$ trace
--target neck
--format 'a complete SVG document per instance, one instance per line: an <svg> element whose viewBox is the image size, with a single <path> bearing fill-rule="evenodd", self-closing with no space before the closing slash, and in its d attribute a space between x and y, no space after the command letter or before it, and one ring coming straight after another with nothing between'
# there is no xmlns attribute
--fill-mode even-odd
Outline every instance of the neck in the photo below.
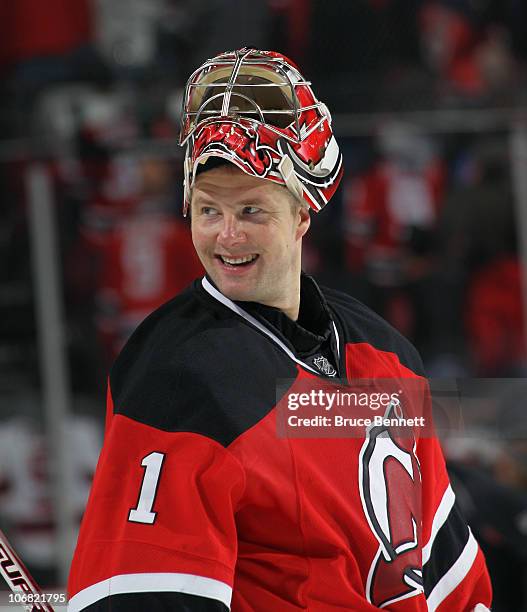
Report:
<svg viewBox="0 0 527 612"><path fill-rule="evenodd" d="M285 313L288 317L294 321L298 321L300 306L301 269L301 251L299 250L295 259L293 266L294 271L291 276L293 280L289 286L290 292L289 290L283 304L274 305Z"/></svg>
<svg viewBox="0 0 527 612"><path fill-rule="evenodd" d="M299 273L293 277L295 279L290 287L290 291L287 297L282 304L271 304L278 308L292 320L297 321L299 316L300 304L300 287L301 283L300 270Z"/></svg>

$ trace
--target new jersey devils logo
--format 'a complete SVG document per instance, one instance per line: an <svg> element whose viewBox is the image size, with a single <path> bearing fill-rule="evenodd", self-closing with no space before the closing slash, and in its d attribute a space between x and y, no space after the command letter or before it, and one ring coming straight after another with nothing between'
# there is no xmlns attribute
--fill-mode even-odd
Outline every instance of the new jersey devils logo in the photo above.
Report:
<svg viewBox="0 0 527 612"><path fill-rule="evenodd" d="M394 427L369 426L359 457L359 482L362 505L371 529L380 545L370 567L366 588L367 599L375 606L382 607L399 600L417 595L423 591L421 550L420 545L421 533L420 522L421 478L419 466L415 453L415 440L407 434L398 438ZM399 402L391 402L384 417L390 418L403 416Z"/></svg>
<svg viewBox="0 0 527 612"><path fill-rule="evenodd" d="M196 136L194 147L194 158L213 151L221 151L233 156L247 168L251 174L261 177L265 177L274 164L270 153L271 147L259 143L258 133L237 123L225 122L223 123L211 123L203 127Z"/></svg>

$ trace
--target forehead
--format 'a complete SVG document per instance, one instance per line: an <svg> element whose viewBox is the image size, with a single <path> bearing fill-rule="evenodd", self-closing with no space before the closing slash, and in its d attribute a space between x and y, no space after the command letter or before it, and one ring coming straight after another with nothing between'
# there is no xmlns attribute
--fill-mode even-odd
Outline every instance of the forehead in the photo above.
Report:
<svg viewBox="0 0 527 612"><path fill-rule="evenodd" d="M192 195L192 202L200 200L213 199L217 202L233 203L246 201L250 199L278 203L288 198L288 193L285 187L275 184L269 180L254 177L247 174L232 164L216 168L200 173L196 178L195 184Z"/></svg>

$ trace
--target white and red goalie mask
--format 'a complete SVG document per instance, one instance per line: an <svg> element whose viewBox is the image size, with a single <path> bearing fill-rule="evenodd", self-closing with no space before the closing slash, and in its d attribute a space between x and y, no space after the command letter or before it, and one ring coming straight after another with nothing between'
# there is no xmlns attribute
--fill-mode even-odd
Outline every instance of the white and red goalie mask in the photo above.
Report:
<svg viewBox="0 0 527 612"><path fill-rule="evenodd" d="M325 206L336 190L342 176L342 156L332 131L330 114L326 106L317 100L310 86L290 60L279 53L246 48L221 54L207 61L190 76L184 94L180 140L182 147L186 143L184 213L187 213L198 167L210 157L216 156L233 163L249 175L267 179L286 186L296 197L317 212Z"/></svg>

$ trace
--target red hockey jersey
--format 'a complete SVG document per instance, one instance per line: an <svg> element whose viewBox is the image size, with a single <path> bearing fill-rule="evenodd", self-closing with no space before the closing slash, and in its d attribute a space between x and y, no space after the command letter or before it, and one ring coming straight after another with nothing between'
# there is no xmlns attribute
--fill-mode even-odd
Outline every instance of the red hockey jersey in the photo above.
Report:
<svg viewBox="0 0 527 612"><path fill-rule="evenodd" d="M291 388L309 378L315 381L321 376L299 357L289 339L251 314L250 310L226 298L205 278L156 311L136 330L114 366L110 378L105 441L77 545L69 582L70 610L169 610L298 611L331 612L339 610L446 611L485 610L490 604L490 584L482 553L457 509L437 440L427 436L408 445L397 445L384 427L365 429L362 436L331 438L277 436L277 411L285 396L277 388L278 378ZM342 293L319 289L305 276L302 285L311 284L310 298L304 290L302 299L319 299L329 317L338 363L338 375L344 379L387 378L411 379L423 377L419 357L411 345L370 310Z"/></svg>

